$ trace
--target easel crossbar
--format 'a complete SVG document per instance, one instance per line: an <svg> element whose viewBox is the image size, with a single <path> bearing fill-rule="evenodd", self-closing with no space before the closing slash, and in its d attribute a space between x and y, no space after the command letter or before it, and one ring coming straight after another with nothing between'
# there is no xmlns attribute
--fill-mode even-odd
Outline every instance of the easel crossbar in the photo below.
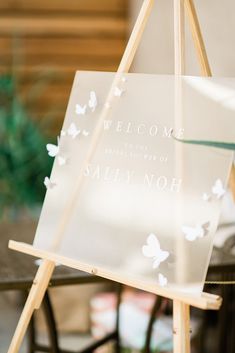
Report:
<svg viewBox="0 0 235 353"><path fill-rule="evenodd" d="M25 243L13 241L11 240L9 243L9 248L30 255L43 259L48 260L76 269L100 276L101 277L122 283L126 285L134 287L159 295L172 300L178 300L186 304L202 309L218 310L221 306L222 300L219 296L213 295L207 293L203 293L202 296L190 295L186 295L172 290L168 288L161 287L156 285L148 284L149 283L144 284L140 281L135 278L126 277L126 278L102 268L94 268L94 266L51 252L43 250L36 248L31 245Z"/></svg>

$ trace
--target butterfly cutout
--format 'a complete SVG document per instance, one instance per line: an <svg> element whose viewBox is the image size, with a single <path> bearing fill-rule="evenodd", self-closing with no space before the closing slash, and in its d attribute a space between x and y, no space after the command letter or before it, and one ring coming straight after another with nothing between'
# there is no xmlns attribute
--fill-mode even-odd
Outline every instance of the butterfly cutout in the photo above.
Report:
<svg viewBox="0 0 235 353"><path fill-rule="evenodd" d="M95 91L91 91L90 94L90 98L88 102L89 107L91 108L92 112L94 112L96 108L98 101L97 103L97 99Z"/></svg>
<svg viewBox="0 0 235 353"><path fill-rule="evenodd" d="M57 137L57 145L53 144L47 144L46 146L48 153L48 155L52 157L56 157L57 155L57 159L60 166L62 166L66 164L67 160L66 158L60 155L59 154L60 150L59 145L59 137Z"/></svg>
<svg viewBox="0 0 235 353"><path fill-rule="evenodd" d="M159 273L158 276L158 282L161 287L165 287L167 285L168 281L167 277L166 277L161 273Z"/></svg>
<svg viewBox="0 0 235 353"><path fill-rule="evenodd" d="M86 113L87 105L81 106L80 104L76 104L76 106L75 110L77 115L85 115Z"/></svg>
<svg viewBox="0 0 235 353"><path fill-rule="evenodd" d="M223 186L222 181L219 179L217 179L214 184L212 188L212 192L215 196L216 194L217 199L220 199L223 195L224 197L224 195L226 191Z"/></svg>
<svg viewBox="0 0 235 353"><path fill-rule="evenodd" d="M59 146L54 144L48 144L47 143L46 148L48 152L48 154L50 157L54 157L58 155L59 151Z"/></svg>
<svg viewBox="0 0 235 353"><path fill-rule="evenodd" d="M67 163L67 159L66 158L62 156L58 156L58 160L57 158L58 162L58 164L61 166L65 165Z"/></svg>
<svg viewBox="0 0 235 353"><path fill-rule="evenodd" d="M116 86L114 89L114 96L117 97L121 97L122 93L123 95L124 90L121 89Z"/></svg>
<svg viewBox="0 0 235 353"><path fill-rule="evenodd" d="M165 261L168 257L169 256L169 252L168 251L164 251L160 248L160 244L155 234L151 233L147 238L147 245L144 245L142 248L143 255L145 256L153 259L153 268L158 268L161 262Z"/></svg>
<svg viewBox="0 0 235 353"><path fill-rule="evenodd" d="M209 194L205 193L203 193L202 198L203 200L207 202L210 201L211 197Z"/></svg>
<svg viewBox="0 0 235 353"><path fill-rule="evenodd" d="M44 181L44 185L45 185L47 189L51 189L55 187L56 185L56 183L51 181L49 178L50 177L45 177Z"/></svg>
<svg viewBox="0 0 235 353"><path fill-rule="evenodd" d="M208 222L202 225L197 224L195 227L187 226L183 225L181 228L183 233L184 233L185 237L188 241L194 241L198 238L202 238L207 235L210 222Z"/></svg>
<svg viewBox="0 0 235 353"><path fill-rule="evenodd" d="M104 105L106 109L109 109L110 107L110 103L108 102L107 101Z"/></svg>
<svg viewBox="0 0 235 353"><path fill-rule="evenodd" d="M80 134L81 130L78 129L74 123L71 123L67 131L68 135L72 137L74 139Z"/></svg>
<svg viewBox="0 0 235 353"><path fill-rule="evenodd" d="M34 261L34 264L37 266L39 266L43 263L44 259L38 259ZM57 263L55 263L56 268L57 266L61 266L61 264Z"/></svg>
<svg viewBox="0 0 235 353"><path fill-rule="evenodd" d="M83 136L87 137L88 135L89 137L89 131L85 130L82 131Z"/></svg>

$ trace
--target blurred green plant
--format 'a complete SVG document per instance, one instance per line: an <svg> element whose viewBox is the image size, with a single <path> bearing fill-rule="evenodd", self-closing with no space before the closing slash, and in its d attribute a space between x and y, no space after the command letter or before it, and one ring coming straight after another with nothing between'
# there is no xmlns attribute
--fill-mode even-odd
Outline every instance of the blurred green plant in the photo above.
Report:
<svg viewBox="0 0 235 353"><path fill-rule="evenodd" d="M12 75L8 74L0 76L0 218L6 210L18 210L23 208L27 208L31 209L41 203L45 194L44 177L50 175L52 160L48 158L45 146L49 139L42 133L39 125L28 114L17 92L16 85L16 81Z"/></svg>

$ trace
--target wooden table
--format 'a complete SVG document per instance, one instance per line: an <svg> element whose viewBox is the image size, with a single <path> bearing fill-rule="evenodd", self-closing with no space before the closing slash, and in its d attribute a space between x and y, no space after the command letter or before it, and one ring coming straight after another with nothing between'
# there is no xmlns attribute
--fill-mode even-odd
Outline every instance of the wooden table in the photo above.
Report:
<svg viewBox="0 0 235 353"><path fill-rule="evenodd" d="M30 288L38 267L35 263L35 258L18 252L14 251L8 249L8 243L9 239L13 239L30 243L32 243L36 228L36 223L24 221L13 224L0 224L0 291L13 290L20 290L26 293ZM48 290L43 301L42 306L47 326L47 330L50 343L50 347L39 345L36 341L36 335L35 318L33 317L30 324L29 333L29 352L32 353L40 351L55 353L71 353L68 351L63 351L59 349L57 329L50 298ZM81 284L104 282L109 280L70 268L62 266L58 266L54 271L50 285L50 287L66 285ZM116 326L116 330L102 339L96 341L83 350L82 353L90 352L105 343L111 340L115 340L117 349L119 349L118 338L118 331ZM118 292L119 294L120 285L118 285ZM79 349L77 352L81 352ZM118 318L117 325L118 327Z"/></svg>

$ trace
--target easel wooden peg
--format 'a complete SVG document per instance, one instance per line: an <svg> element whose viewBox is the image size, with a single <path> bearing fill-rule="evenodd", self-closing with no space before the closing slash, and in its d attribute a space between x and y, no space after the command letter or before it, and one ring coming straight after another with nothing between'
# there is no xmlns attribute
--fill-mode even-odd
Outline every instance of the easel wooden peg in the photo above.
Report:
<svg viewBox="0 0 235 353"><path fill-rule="evenodd" d="M17 353L21 344L34 310L38 309L42 300L51 278L56 262L75 268L89 272L92 272L92 268L76 261L62 257L54 251L48 252L42 250L36 249L32 246L25 244L10 241L9 248L42 258L43 261L39 268L35 278L16 330L9 348L8 353ZM183 295L179 293L170 291L164 288L153 288L141 285L141 283L127 283L113 274L101 269L97 269L99 275L132 286L136 286L141 289L149 291L173 300L174 342L174 353L190 353L190 316L189 311L190 305L203 309L209 309L218 310L221 304L221 298L206 293L199 297ZM186 7L193 36L203 74L210 75L210 70L203 41L194 6L192 0L174 0L175 28L174 26L175 40L175 73L179 75L183 74L184 68L184 7ZM121 61L117 73L120 74L128 72L139 44L144 29L150 15L154 0L144 0L139 14ZM65 226L69 218L65 216ZM90 144L94 144L92 140Z"/></svg>

